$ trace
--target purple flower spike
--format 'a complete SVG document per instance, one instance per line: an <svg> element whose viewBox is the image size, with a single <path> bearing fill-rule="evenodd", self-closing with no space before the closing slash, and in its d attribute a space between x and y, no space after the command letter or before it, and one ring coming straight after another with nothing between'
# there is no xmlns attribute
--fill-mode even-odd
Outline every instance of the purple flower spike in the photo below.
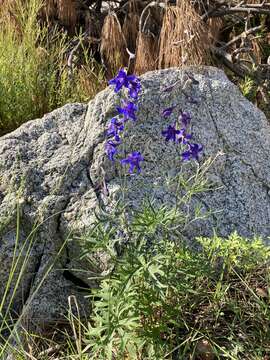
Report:
<svg viewBox="0 0 270 360"><path fill-rule="evenodd" d="M178 136L177 134L177 139L179 143L181 143L185 145L186 144L188 144L192 137L192 134L189 134L187 133L185 128L182 128L179 132Z"/></svg>
<svg viewBox="0 0 270 360"><path fill-rule="evenodd" d="M176 108L176 106L172 106L172 107L167 108L163 110L162 114L163 118L164 116L165 118L170 116L175 108Z"/></svg>
<svg viewBox="0 0 270 360"><path fill-rule="evenodd" d="M184 161L187 161L191 159L199 160L199 154L202 150L203 149L202 145L194 143L195 144L189 144L189 150L188 150L183 153L182 152L182 157Z"/></svg>
<svg viewBox="0 0 270 360"><path fill-rule="evenodd" d="M122 87L126 85L127 83L127 75L125 70L122 69L118 72L117 76L109 81L109 85L115 85L115 87L114 89L116 93L120 91Z"/></svg>
<svg viewBox="0 0 270 360"><path fill-rule="evenodd" d="M128 82L134 80L135 78L135 76L131 75L129 77L124 69L120 69L116 77L112 79L109 81L109 85L115 85L114 91L117 93L118 92L122 89L123 86L126 87L128 86Z"/></svg>
<svg viewBox="0 0 270 360"><path fill-rule="evenodd" d="M134 89L131 91L130 89L130 95L131 97L135 96L134 88L135 88L137 93L138 93L140 85L138 78L134 75L127 75L126 71L124 69L120 69L116 77L112 79L109 81L109 85L113 85L115 86L114 90L117 94L123 87L129 88L130 84L134 84L130 86Z"/></svg>
<svg viewBox="0 0 270 360"><path fill-rule="evenodd" d="M120 132L124 130L124 125L121 121L116 118L112 118L109 127L107 131L107 135L108 137L112 137L112 135L115 139L115 141L119 142L120 140L119 132Z"/></svg>
<svg viewBox="0 0 270 360"><path fill-rule="evenodd" d="M173 125L169 125L166 130L162 131L162 135L165 137L165 141L169 141L171 140L175 142L177 140L177 136L180 134L180 130L176 130L175 125L175 124Z"/></svg>
<svg viewBox="0 0 270 360"><path fill-rule="evenodd" d="M143 161L144 161L144 159L140 152L132 152L132 153L128 155L128 157L122 160L121 161L122 164L130 164L129 173L133 173L133 172L136 168L138 175L141 171L140 162Z"/></svg>
<svg viewBox="0 0 270 360"><path fill-rule="evenodd" d="M130 80L128 86L129 91L129 95L132 99L137 100L140 92L141 90L141 86L140 82L138 78L133 79L135 80Z"/></svg>
<svg viewBox="0 0 270 360"><path fill-rule="evenodd" d="M186 128L190 123L191 121L191 116L189 112L181 112L181 115L180 113L179 119Z"/></svg>
<svg viewBox="0 0 270 360"><path fill-rule="evenodd" d="M114 157L118 152L117 147L119 144L120 143L115 143L111 140L109 140L105 145L105 149L108 157L111 161L115 161Z"/></svg>
<svg viewBox="0 0 270 360"><path fill-rule="evenodd" d="M119 114L120 114L124 116L124 120L126 121L130 119L134 121L136 121L136 116L135 112L139 109L137 107L133 102L123 101L123 107L119 107L117 106L116 108Z"/></svg>

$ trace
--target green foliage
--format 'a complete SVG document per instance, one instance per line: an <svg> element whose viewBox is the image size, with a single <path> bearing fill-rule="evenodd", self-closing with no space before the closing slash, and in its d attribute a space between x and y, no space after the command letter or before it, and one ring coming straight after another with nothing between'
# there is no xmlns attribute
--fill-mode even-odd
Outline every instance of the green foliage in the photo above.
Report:
<svg viewBox="0 0 270 360"><path fill-rule="evenodd" d="M247 77L239 83L239 86L242 93L248 100L253 101L255 100L257 91L257 87L254 81L254 80L249 77Z"/></svg>
<svg viewBox="0 0 270 360"><path fill-rule="evenodd" d="M189 249L179 237L177 241L169 241L170 237L174 238L172 232L175 227L175 213L163 206L158 207L151 203L146 203L142 209L135 212L132 223L125 227L125 223L119 220L122 216L99 218L96 228L102 234L99 250L103 250L112 254L116 244L121 242L117 234L125 234L126 242L121 257L113 256L114 271L102 279L99 289L92 291L93 313L85 333L85 344L84 353L90 354L91 359L186 359L190 358L199 359L199 345L203 338L207 340L213 354L222 359L263 359L259 356L270 351L270 331L267 324L270 320L270 307L256 292L257 288L269 289L269 268L270 250L257 238L252 241L243 238L235 233L225 239L217 236L210 238L199 238L197 242L199 250ZM94 244L98 244L97 231Z"/></svg>
<svg viewBox="0 0 270 360"><path fill-rule="evenodd" d="M6 269L8 275L7 280L1 288L0 305L0 359L4 359L11 358L15 360L25 360L32 357L25 348L25 343L35 342L35 334L29 334L22 324L25 323L25 317L29 307L42 286L48 275L52 270L55 264L66 245L68 238L65 240L61 247L55 255L51 262L48 263L38 284L32 284L31 293L28 298L28 302L24 304L23 308L20 314L16 314L14 310L14 303L16 307L16 296L23 291L24 282L23 279L29 272L29 266L34 246L36 246L37 234L40 227L44 224L47 219L41 223L37 221L27 233L21 226L21 220L20 197L22 188L19 188L16 194L16 201L10 201L10 207L6 216L3 222L0 221L0 237L3 230L7 232L7 227L13 223L15 215L16 223L16 227L14 243L10 248L12 258L10 267ZM49 360L49 357L45 356L41 360ZM4 237L2 243L6 246ZM11 234L14 229L10 228Z"/></svg>
<svg viewBox="0 0 270 360"><path fill-rule="evenodd" d="M203 360L208 359L263 360L270 351L270 282L269 269L270 251L259 238L248 240L233 232L227 239L216 236L194 240L192 249L183 238L183 232L189 223L207 217L198 204L196 211L192 211L190 204L194 195L206 191L211 191L213 186L206 181L204 176L213 160L207 160L202 166L192 170L189 176L187 170L168 182L168 186L175 191L175 204L171 208L146 199L140 209L127 209L120 201L106 211L102 209L96 216L96 221L85 237L78 240L85 250L80 256L89 260L91 269L98 274L92 278L99 281L99 288L91 290L89 297L92 307L92 313L87 325L82 323L79 309L75 296L69 296L69 312L70 332L63 333L63 344L56 356L60 359L83 360L117 360L128 359L141 360L186 359ZM8 310L12 305L13 294L8 298L11 286L19 266L19 276L14 290L18 288L20 279L23 275L33 244L38 224L23 245L19 255L15 256L18 245L14 251L14 261L4 296L0 305L0 314L2 318L0 333L8 332L10 336L6 339L0 339L0 357L11 351L14 337L19 344L22 336L35 345L34 354L42 354L39 344L45 349L55 345L54 340L50 342L31 334L18 333L20 319L13 325L5 305L8 301ZM14 350L14 359L27 360L30 355L23 345ZM52 264L35 290L29 303L39 289L47 275L52 268ZM17 215L17 244L19 244L20 223L18 210ZM55 358L45 355L32 355L42 360ZM22 259L23 250L26 249L26 257ZM64 243L55 260L65 247ZM73 311L73 302L77 311ZM100 268L102 261L105 268Z"/></svg>
<svg viewBox="0 0 270 360"><path fill-rule="evenodd" d="M190 248L183 239L184 230L192 222L204 219L210 212L204 212L199 202L194 211L191 205L194 195L207 191L212 191L213 185L207 182L205 175L214 160L209 158L201 167L181 172L176 178L168 180L168 186L175 195L175 206L169 207L146 199L141 208L136 210L126 209L118 204L114 213L102 211L97 217L96 223L84 239L85 252L82 256L89 259L94 265L95 254L106 254L107 268L102 277L98 268L98 260L95 264L100 281L100 288L92 291L91 296L93 312L84 335L84 354L89 354L91 359L144 359L148 360L171 359L202 359L201 344L206 342L211 355L219 359L259 359L270 350L270 331L267 325L270 319L269 296L269 268L270 250L256 237L252 242L234 233L227 238L221 238L216 235L210 238L198 238Z"/></svg>
<svg viewBox="0 0 270 360"><path fill-rule="evenodd" d="M70 51L67 36L56 28L52 30L40 24L38 20L39 12L42 5L42 0L31 0L26 2L18 0L13 11L16 15L16 22L1 20L1 12L0 17L1 28L0 40L0 135L9 132L28 120L37 118L48 112L69 102L80 101L86 101L105 85L102 72L87 51L83 52L85 66L80 69L75 67L72 74L66 63L66 58Z"/></svg>
<svg viewBox="0 0 270 360"><path fill-rule="evenodd" d="M208 238L197 238L198 242L202 245L202 250L211 262L216 261L222 259L223 269L227 269L230 274L233 268L241 270L249 271L253 271L258 265L266 262L266 260L270 258L270 248L265 246L259 238L254 238L253 241L248 241L240 236L235 232L227 239L221 238L215 235L214 237Z"/></svg>

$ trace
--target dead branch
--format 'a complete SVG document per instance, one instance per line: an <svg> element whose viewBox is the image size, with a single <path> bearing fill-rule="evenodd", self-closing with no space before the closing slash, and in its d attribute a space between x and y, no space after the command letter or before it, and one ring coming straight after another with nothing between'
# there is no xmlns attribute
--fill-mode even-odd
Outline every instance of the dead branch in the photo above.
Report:
<svg viewBox="0 0 270 360"><path fill-rule="evenodd" d="M226 66L235 74L241 78L243 78L243 79L248 75L249 75L241 66L233 63L231 55L220 48L219 48L212 46L211 49L212 53L220 58L225 66Z"/></svg>
<svg viewBox="0 0 270 360"><path fill-rule="evenodd" d="M264 14L265 15L270 15L270 9L266 7L262 8L263 7L246 7L238 6L240 7L236 7L224 8L216 10L212 10L202 16L203 21L204 20L208 18L221 17L225 16L226 15L242 13L260 15Z"/></svg>
<svg viewBox="0 0 270 360"><path fill-rule="evenodd" d="M230 54L223 50L223 49L213 46L212 45L211 50L213 54L220 58L224 65L229 69L235 74L241 78L249 77L253 79L258 86L265 82L265 81L269 81L270 77L270 66L268 65L260 65L256 64L257 69L254 71L251 70L242 64L240 63L243 62L247 62L247 61L243 59L237 63L233 63L233 55Z"/></svg>
<svg viewBox="0 0 270 360"><path fill-rule="evenodd" d="M227 48L239 40L243 38L247 37L247 36L257 32L258 31L263 29L264 27L264 25L261 25L254 27L245 31L238 35L221 47L223 49Z"/></svg>

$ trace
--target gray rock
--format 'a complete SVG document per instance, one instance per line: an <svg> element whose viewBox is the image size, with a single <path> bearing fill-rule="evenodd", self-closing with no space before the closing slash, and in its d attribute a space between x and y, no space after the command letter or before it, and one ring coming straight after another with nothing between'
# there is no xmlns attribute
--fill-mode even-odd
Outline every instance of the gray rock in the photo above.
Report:
<svg viewBox="0 0 270 360"><path fill-rule="evenodd" d="M79 258L81 249L78 243L66 241L73 234L82 235L94 221L94 211L102 205L109 208L121 197L130 209L138 207L145 197L155 198L157 203L171 205L175 202L175 190L168 185L168 179L182 171L193 171L195 164L182 164L179 149L174 144L166 143L160 132L175 120L173 114L169 120L160 116L163 109L175 104L192 114L192 129L195 141L204 145L204 154L201 161L221 153L208 171L209 180L220 188L198 195L193 201L193 206L200 201L205 211L212 210L216 212L206 220L195 222L185 230L185 236L190 239L200 235L211 235L214 228L220 235L226 236L236 229L243 236L252 237L258 234L266 240L270 232L270 163L268 157L270 145L270 125L263 113L252 105L228 79L223 72L211 67L190 67L183 70L173 69L151 72L142 77L143 90L139 102L138 121L130 125L122 146L123 151L140 151L145 159L140 176L124 176L129 172L118 164L109 161L104 153L105 133L108 122L116 113L115 106L121 98L110 87L100 93L87 106L80 104L67 105L39 119L27 123L12 133L0 138L0 263L0 299L4 293L4 285L8 280L13 258L21 260L14 272L18 277L23 266L24 274L18 287L11 281L10 288L15 295L12 300L13 311L26 317L41 328L63 318L69 295L76 295L87 313L88 305L79 289L83 284L97 286L91 278L93 270ZM168 93L161 91L179 81L173 92ZM109 191L108 197L100 190L105 181ZM200 103L190 105L187 96L195 97ZM194 85L187 75L188 71L199 83ZM106 268L101 260L100 271ZM76 272L78 268L85 269L84 273ZM20 225L18 230L16 226L18 217ZM46 274L51 265L54 269Z"/></svg>

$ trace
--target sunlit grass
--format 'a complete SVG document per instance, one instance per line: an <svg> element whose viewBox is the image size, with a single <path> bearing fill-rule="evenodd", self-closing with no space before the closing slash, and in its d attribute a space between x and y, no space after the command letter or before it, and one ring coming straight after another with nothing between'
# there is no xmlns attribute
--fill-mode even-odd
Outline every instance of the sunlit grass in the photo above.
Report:
<svg viewBox="0 0 270 360"><path fill-rule="evenodd" d="M41 0L31 0L27 2L19 0L5 12L2 8L0 15L1 30L0 35L0 135L9 132L28 120L37 118L66 103L71 102L87 101L105 86L104 76L101 68L92 57L90 52L83 49L83 66L76 66L76 60L72 78L70 74L70 70L67 66L67 57L71 50L69 41L66 35L58 29L50 29L39 22L39 12L42 5ZM79 36L76 41L81 41Z"/></svg>

